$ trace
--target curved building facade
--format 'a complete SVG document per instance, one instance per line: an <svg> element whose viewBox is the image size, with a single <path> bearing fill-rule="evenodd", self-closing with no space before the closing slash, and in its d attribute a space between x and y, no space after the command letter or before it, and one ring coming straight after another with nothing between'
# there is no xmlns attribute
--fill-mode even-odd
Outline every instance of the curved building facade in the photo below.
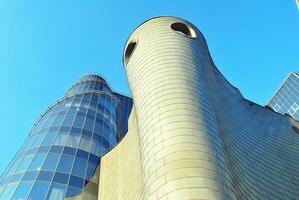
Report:
<svg viewBox="0 0 299 200"><path fill-rule="evenodd" d="M158 17L146 21L134 30L125 46L123 59L133 101L129 98L113 92L104 80L97 76L86 76L68 90L64 98L55 104L41 117L33 128L27 140L2 176L0 188L0 199L61 199L66 196L68 200L171 200L203 199L214 200L237 200L242 199L259 200L298 199L299 195L299 123L289 115L284 115L274 112L271 108L258 105L244 98L237 88L231 85L217 69L211 58L205 38L195 26L185 20L174 17Z"/></svg>
<svg viewBox="0 0 299 200"><path fill-rule="evenodd" d="M124 118L129 115L132 103L130 98L114 93L104 79L96 75L89 75L84 77L67 91L64 97L53 105L37 120L24 144L11 162L2 176L0 187L0 200L15 199L28 199L32 200L53 199L57 200L80 194L82 189L90 180L100 162L100 157L117 144L118 139L126 132L127 121L120 122L120 119Z"/></svg>
<svg viewBox="0 0 299 200"><path fill-rule="evenodd" d="M204 37L196 27L187 21L173 17L156 17L145 22L135 29L126 44L123 59L134 104L127 135L118 145L102 158L100 177L100 199L157 199L161 200L206 199L299 199L299 161L298 157L299 149L299 123L291 117L279 114L268 108L256 104L244 98L239 91L226 80L213 63ZM125 163L125 157L129 157L128 163L114 167L116 163Z"/></svg>
<svg viewBox="0 0 299 200"><path fill-rule="evenodd" d="M142 159L142 165L144 172L145 197L151 199L159 199L166 195L175 196L179 199L187 195L194 194L194 198L203 192L206 197L223 195L226 186L226 174L216 168L223 163L220 139L217 136L217 122L213 112L208 111L213 109L208 96L208 87L206 77L208 72L209 54L205 40L199 31L191 24L185 21L174 18L157 18L146 22L136 29L130 37L124 57L125 66L136 112L138 125L140 132ZM136 45L130 56L128 48L133 41ZM188 176L178 176L184 172L188 172ZM210 173L214 178L205 176ZM173 169L174 163L178 168ZM159 172L162 167L164 172ZM208 182L208 187L204 184Z"/></svg>

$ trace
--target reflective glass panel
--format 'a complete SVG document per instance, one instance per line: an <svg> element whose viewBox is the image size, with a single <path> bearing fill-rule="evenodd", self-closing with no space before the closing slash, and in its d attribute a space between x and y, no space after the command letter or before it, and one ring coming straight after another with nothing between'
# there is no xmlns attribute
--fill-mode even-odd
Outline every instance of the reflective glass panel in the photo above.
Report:
<svg viewBox="0 0 299 200"><path fill-rule="evenodd" d="M52 144L54 139L56 135L57 134L49 133L48 133L45 138L42 144L43 145L47 146Z"/></svg>
<svg viewBox="0 0 299 200"><path fill-rule="evenodd" d="M57 145L64 146L67 138L68 136L68 134L63 132L62 132L58 134L55 140L54 144Z"/></svg>
<svg viewBox="0 0 299 200"><path fill-rule="evenodd" d="M45 158L46 154L44 153L40 154L36 154L31 164L32 165L30 165L28 170L40 170Z"/></svg>
<svg viewBox="0 0 299 200"><path fill-rule="evenodd" d="M45 171L40 171L40 173L38 175L37 180L42 181L46 181L50 182L52 179L54 174L53 172Z"/></svg>
<svg viewBox="0 0 299 200"><path fill-rule="evenodd" d="M69 186L66 193L66 196L69 197L75 196L81 193L82 190L76 187L70 186Z"/></svg>
<svg viewBox="0 0 299 200"><path fill-rule="evenodd" d="M87 161L86 160L79 157L76 157L73 168L72 173L73 174L81 177L85 177L86 165Z"/></svg>
<svg viewBox="0 0 299 200"><path fill-rule="evenodd" d="M17 188L14 194L12 199L20 200L23 199L27 199L27 197L32 187L33 183L32 181L27 181L29 182L25 181L27 182L21 182Z"/></svg>
<svg viewBox="0 0 299 200"><path fill-rule="evenodd" d="M68 173L71 171L73 163L74 157L75 156L66 155L62 155L57 168L57 171Z"/></svg>
<svg viewBox="0 0 299 200"><path fill-rule="evenodd" d="M33 158L33 155L28 155L30 156L26 156L22 161L18 167L19 168L15 171L23 171L27 169L27 168L30 164Z"/></svg>
<svg viewBox="0 0 299 200"><path fill-rule="evenodd" d="M48 155L43 165L42 170L46 170L51 171L55 170L55 169L57 165L59 157L60 159L60 154L48 154Z"/></svg>
<svg viewBox="0 0 299 200"><path fill-rule="evenodd" d="M73 148L77 148L79 144L80 136L76 135L70 134L67 141L66 146L69 146Z"/></svg>
<svg viewBox="0 0 299 200"><path fill-rule="evenodd" d="M37 181L34 185L31 192L30 193L29 197L28 198L28 199L33 200L43 200L45 197L49 187L49 182L43 182Z"/></svg>
<svg viewBox="0 0 299 200"><path fill-rule="evenodd" d="M70 97L65 96L48 109L37 121L24 144L22 148L3 174L0 180L0 192L2 192L0 199L10 199L14 194L16 198L29 199L63 199L67 188L69 197L81 192L82 188L87 181L93 174L99 160L99 156L107 152L111 146L116 144L116 135L124 135L126 127L128 113L130 106L123 109L120 103L120 113L115 113L116 102L124 103L123 96L112 92L101 77L93 75L85 77L83 82L79 82L71 89L74 96ZM107 92L98 92L88 91L94 89L95 87L101 90L106 87ZM122 116L122 118L117 118L117 120L122 120L117 123L115 116ZM20 188L16 185L21 181ZM32 182L34 183L31 191L31 187ZM115 126L120 124L120 128ZM115 132L120 130L121 133ZM10 184L13 182L17 184Z"/></svg>
<svg viewBox="0 0 299 200"><path fill-rule="evenodd" d="M56 172L54 176L53 181L54 182L65 184L67 184L69 179L69 175L68 175L64 173Z"/></svg>
<svg viewBox="0 0 299 200"><path fill-rule="evenodd" d="M22 179L22 180L26 181L24 180L35 180L36 178L38 173L36 172L38 171L32 171L30 172L26 172Z"/></svg>
<svg viewBox="0 0 299 200"><path fill-rule="evenodd" d="M6 188L4 190L1 196L0 195L0 200L6 200L10 199L14 192L18 184L19 183L11 183L13 184L8 184Z"/></svg>
<svg viewBox="0 0 299 200"><path fill-rule="evenodd" d="M66 190L66 185L64 185L56 183L52 183L49 190L47 197L47 199L52 200L62 200L64 199L64 195Z"/></svg>

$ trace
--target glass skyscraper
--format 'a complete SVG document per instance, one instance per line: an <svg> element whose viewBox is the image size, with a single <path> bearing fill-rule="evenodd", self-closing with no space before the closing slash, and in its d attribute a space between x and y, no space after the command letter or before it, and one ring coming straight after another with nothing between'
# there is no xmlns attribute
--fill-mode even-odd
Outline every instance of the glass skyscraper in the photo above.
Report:
<svg viewBox="0 0 299 200"><path fill-rule="evenodd" d="M271 98L267 105L274 109L275 111L280 113L283 114L287 114L298 120L299 120L299 73L297 72L293 72L289 74L289 75L282 84L277 90Z"/></svg>
<svg viewBox="0 0 299 200"><path fill-rule="evenodd" d="M0 182L0 200L15 199L27 199L34 200L53 199L58 200L79 194L84 186L88 183L100 161L100 157L117 144L118 140L122 138L127 130L127 120L132 106L132 102L130 98L120 94L114 93L104 79L96 75L87 75L74 85L66 92L65 96L47 109L40 117L34 125L30 132L28 137L16 155L2 175Z"/></svg>

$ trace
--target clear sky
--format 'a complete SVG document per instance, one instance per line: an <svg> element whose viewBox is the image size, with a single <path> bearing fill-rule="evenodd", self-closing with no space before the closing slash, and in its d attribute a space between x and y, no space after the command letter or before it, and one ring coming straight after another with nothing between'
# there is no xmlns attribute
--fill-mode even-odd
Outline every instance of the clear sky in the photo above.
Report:
<svg viewBox="0 0 299 200"><path fill-rule="evenodd" d="M263 106L289 72L299 70L299 11L296 6L295 0L253 0L249 1L231 0L206 1L202 0L193 0L185 1L167 0L135 1L129 0L109 1L89 0L85 1L73 0L28 0L24 1L8 0L0 0L0 89L1 93L0 104L0 135L0 175L17 151L27 136L31 127L42 111L61 97L67 89L83 75L94 72L103 75L116 91L129 94L128 88L122 62L122 52L126 40L135 27L152 16L169 15L185 18L199 28L206 38L214 61L217 66L227 79L240 90L245 97Z"/></svg>

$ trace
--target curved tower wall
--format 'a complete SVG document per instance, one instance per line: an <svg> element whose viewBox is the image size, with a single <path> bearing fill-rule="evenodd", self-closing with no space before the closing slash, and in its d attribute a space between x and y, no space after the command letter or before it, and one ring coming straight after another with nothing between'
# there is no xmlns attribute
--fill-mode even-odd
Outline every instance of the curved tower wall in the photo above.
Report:
<svg viewBox="0 0 299 200"><path fill-rule="evenodd" d="M130 117L128 123L129 127L126 135L117 146L110 151L102 157L100 168L99 198L97 199L104 200L113 200L118 199L127 200L140 200L144 199L144 189L143 172L141 164L140 142L136 116L134 107L131 112Z"/></svg>
<svg viewBox="0 0 299 200"><path fill-rule="evenodd" d="M149 20L137 28L128 39L124 55L125 67L136 111L138 126L140 133L140 140L146 199L162 199L167 197L171 199L190 199L194 198L219 199L227 197L235 198L228 185L229 177L223 168L224 164L224 159L220 144L217 125L209 98L207 82L210 64L209 54L205 40L199 31L191 24L181 19L170 17L163 17ZM175 23L183 23L190 28L190 37L182 34L185 28L178 24L174 28L182 31L175 32L171 26ZM134 51L130 46L132 42L137 42Z"/></svg>
<svg viewBox="0 0 299 200"><path fill-rule="evenodd" d="M229 85L225 79L216 68L212 67L209 79L210 91L214 93L210 97L215 115L217 119L218 128L226 165L223 169L227 171L230 177L231 192L239 199L297 199L299 195L298 187L299 183L298 155L299 151L299 123L290 117L276 113L269 109L260 106L243 98L236 89Z"/></svg>
<svg viewBox="0 0 299 200"><path fill-rule="evenodd" d="M124 97L120 100L121 95L117 96L112 92L105 80L96 75L89 75L84 77L77 83L68 90L64 97L48 109L37 121L33 127L26 141L8 167L2 176L0 182L0 199L29 199L33 200L52 199L62 199L66 196L73 196L81 193L82 188L88 183L93 175L96 168L99 163L100 157L117 144L118 136L125 134L120 132L124 130L126 126L122 127L119 120L129 114L124 112L130 110L132 102L128 97ZM128 108L124 109L124 101Z"/></svg>
<svg viewBox="0 0 299 200"><path fill-rule="evenodd" d="M298 199L299 193L299 170L298 166L299 140L299 122L288 116L279 114L270 109L258 105L245 99L240 93L238 89L234 87L223 77L214 64L209 54L205 40L198 30L186 21L172 17L160 17L149 20L137 28L129 39L125 49L124 60L134 101L134 108L130 116L128 132L118 145L102 157L101 162L99 193L99 199L124 200L157 199L161 200L208 199L248 199L252 200L277 199ZM86 198L82 194L81 199Z"/></svg>

